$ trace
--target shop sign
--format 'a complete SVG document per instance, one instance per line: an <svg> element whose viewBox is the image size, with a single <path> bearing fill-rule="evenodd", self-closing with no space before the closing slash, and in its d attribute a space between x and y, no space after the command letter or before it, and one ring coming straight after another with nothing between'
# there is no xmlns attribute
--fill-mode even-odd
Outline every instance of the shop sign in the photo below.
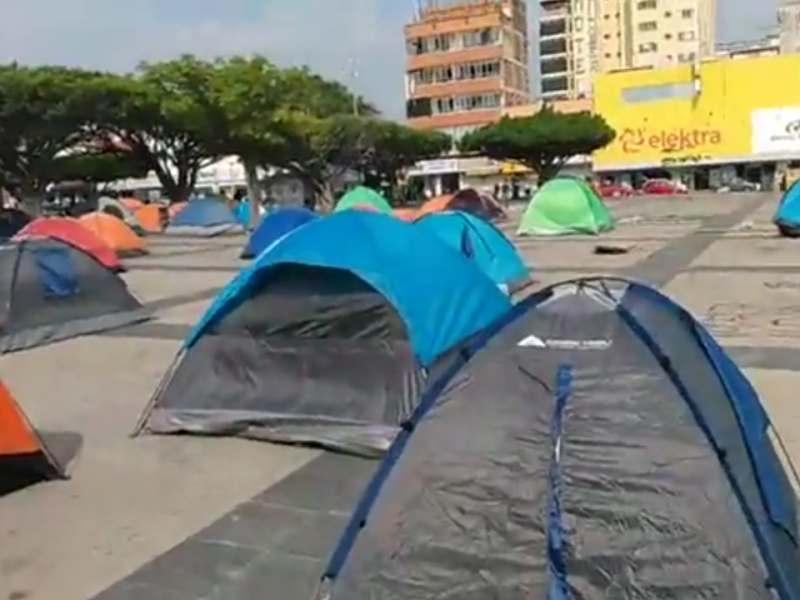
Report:
<svg viewBox="0 0 800 600"><path fill-rule="evenodd" d="M681 152L722 145L722 134L718 129L700 128L684 128L660 130L655 131L642 128L625 128L617 138L623 153L628 154L650 153L654 152L665 153Z"/></svg>
<svg viewBox="0 0 800 600"><path fill-rule="evenodd" d="M760 109L753 111L751 115L752 135L752 153L757 154L773 154L777 153L800 154L800 107L783 107L774 109Z"/></svg>

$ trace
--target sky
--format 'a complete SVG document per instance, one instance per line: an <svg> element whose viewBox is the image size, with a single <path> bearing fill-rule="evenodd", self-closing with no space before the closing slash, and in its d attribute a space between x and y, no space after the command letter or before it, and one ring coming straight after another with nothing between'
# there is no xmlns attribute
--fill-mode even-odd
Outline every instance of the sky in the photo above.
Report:
<svg viewBox="0 0 800 600"><path fill-rule="evenodd" d="M344 81L377 105L389 117L402 119L404 100L404 49L402 26L413 14L414 0L208 0L138 0L130 2L119 0L27 0L17 3L0 21L0 63L14 60L28 64L62 64L127 72L142 60L159 60L185 53L206 57L234 54L261 53L281 65L306 64L326 76ZM720 42L761 37L774 25L777 0L718 0ZM532 33L536 26L534 9L531 23Z"/></svg>

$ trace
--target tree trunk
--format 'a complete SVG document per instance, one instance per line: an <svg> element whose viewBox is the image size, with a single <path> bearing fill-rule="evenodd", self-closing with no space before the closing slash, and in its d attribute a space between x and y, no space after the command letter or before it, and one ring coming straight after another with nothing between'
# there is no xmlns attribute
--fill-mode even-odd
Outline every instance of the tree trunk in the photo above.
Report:
<svg viewBox="0 0 800 600"><path fill-rule="evenodd" d="M315 193L315 198L316 206L320 208L320 212L329 213L333 211L335 202L335 195L330 182L326 181L324 182L311 182L311 186Z"/></svg>
<svg viewBox="0 0 800 600"><path fill-rule="evenodd" d="M245 173L247 193L249 201L249 225L250 229L256 229L260 220L261 212L261 208L263 200L263 192L258 178L257 163L241 158L243 164Z"/></svg>

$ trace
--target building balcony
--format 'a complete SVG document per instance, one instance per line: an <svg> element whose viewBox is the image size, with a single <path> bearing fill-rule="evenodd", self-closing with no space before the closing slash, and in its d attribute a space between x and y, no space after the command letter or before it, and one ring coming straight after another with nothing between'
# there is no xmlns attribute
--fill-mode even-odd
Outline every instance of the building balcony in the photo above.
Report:
<svg viewBox="0 0 800 600"><path fill-rule="evenodd" d="M441 83L421 84L415 84L414 88L410 96L412 98L419 98L467 95L497 92L503 88L503 80L499 77L486 78L466 80L459 80Z"/></svg>

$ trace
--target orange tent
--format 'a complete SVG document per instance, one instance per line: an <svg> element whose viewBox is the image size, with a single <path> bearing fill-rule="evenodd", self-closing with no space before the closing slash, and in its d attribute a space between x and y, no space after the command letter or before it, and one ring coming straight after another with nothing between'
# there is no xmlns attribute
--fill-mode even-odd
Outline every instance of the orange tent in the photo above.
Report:
<svg viewBox="0 0 800 600"><path fill-rule="evenodd" d="M120 198L118 202L130 211L134 212L145 205L141 200L131 197L126 198Z"/></svg>
<svg viewBox="0 0 800 600"><path fill-rule="evenodd" d="M447 210L450 202L453 198L453 194L447 194L432 198L424 203L417 212L416 217L417 218L433 213L440 212Z"/></svg>
<svg viewBox="0 0 800 600"><path fill-rule="evenodd" d="M48 480L66 478L65 473L52 456L4 384L0 380L0 496L4 495L33 484Z"/></svg>
<svg viewBox="0 0 800 600"><path fill-rule="evenodd" d="M186 202L176 202L178 203L171 204L168 209L168 215L170 219L175 217L178 213L186 207L188 203Z"/></svg>
<svg viewBox="0 0 800 600"><path fill-rule="evenodd" d="M491 196L470 188L465 188L454 194L440 196L427 201L419 210L417 218L433 213L449 210L463 211L487 220L495 220L507 217L505 211L496 199Z"/></svg>
<svg viewBox="0 0 800 600"><path fill-rule="evenodd" d="M79 222L100 238L104 243L115 251L118 256L123 257L137 256L149 253L145 243L127 224L111 215L101 212L92 212L79 218Z"/></svg>
<svg viewBox="0 0 800 600"><path fill-rule="evenodd" d="M393 210L392 213L393 216L401 220L410 222L415 220L418 215L418 210L411 208L399 208Z"/></svg>
<svg viewBox="0 0 800 600"><path fill-rule="evenodd" d="M165 217L162 207L156 204L147 204L142 206L134 211L134 216L145 232L152 233L162 232L164 223Z"/></svg>

